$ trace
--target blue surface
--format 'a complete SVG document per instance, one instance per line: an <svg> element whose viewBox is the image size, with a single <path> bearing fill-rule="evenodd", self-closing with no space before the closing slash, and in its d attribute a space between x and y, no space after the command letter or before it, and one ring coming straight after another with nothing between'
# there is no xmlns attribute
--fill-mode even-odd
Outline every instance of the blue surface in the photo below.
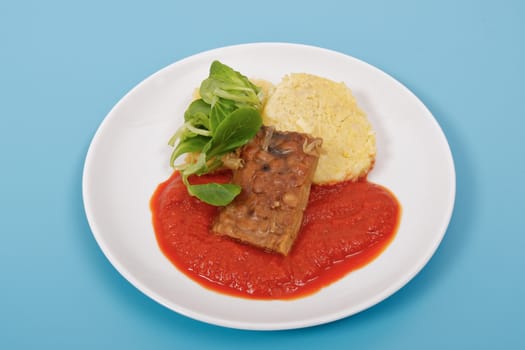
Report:
<svg viewBox="0 0 525 350"><path fill-rule="evenodd" d="M0 232L0 349L50 348L203 349L228 349L244 347L252 349L287 348L426 349L460 348L493 349L525 349L525 266L524 191L525 68L525 3L520 1L323 1L314 4L273 1L241 2L166 1L160 2L106 1L4 1L0 2ZM188 319L162 307L139 292L118 274L97 246L86 221L81 196L81 176L84 158L93 134L111 107L132 87L157 70L190 54L225 45L261 41L280 41L304 43L341 51L366 61L388 72L414 91L431 110L447 135L457 167L457 196L455 210L445 238L432 260L416 278L388 300L358 315L326 325L302 330L271 332L249 332L216 327Z"/></svg>

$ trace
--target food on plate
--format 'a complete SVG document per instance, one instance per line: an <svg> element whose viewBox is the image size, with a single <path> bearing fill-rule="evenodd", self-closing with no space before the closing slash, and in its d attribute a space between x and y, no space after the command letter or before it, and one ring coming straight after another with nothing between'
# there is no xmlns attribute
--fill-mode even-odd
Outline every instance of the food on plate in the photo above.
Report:
<svg viewBox="0 0 525 350"><path fill-rule="evenodd" d="M184 115L184 123L168 143L175 148L170 161L175 169L170 178L158 186L150 202L155 233L160 248L167 258L186 275L205 287L231 295L260 299L288 299L307 296L334 282L348 273L369 263L385 249L394 236L399 222L400 208L396 198L388 189L367 181L367 175L374 165L376 151L374 133L366 116L359 108L350 90L343 84L310 74L296 73L287 76L276 86L269 82L252 80L218 61L211 64L209 77L203 81ZM180 155L186 155L184 162L176 163Z"/></svg>
<svg viewBox="0 0 525 350"><path fill-rule="evenodd" d="M331 80L310 74L300 73L294 73L284 77L268 98L263 111L263 124L275 126L279 130L293 131L305 133L324 139L318 166L313 182L317 184L326 184L349 180L355 181L360 178L364 178L374 165L376 150L375 135L366 115L359 107L350 89L343 83L337 83Z"/></svg>
<svg viewBox="0 0 525 350"><path fill-rule="evenodd" d="M189 195L183 183L179 172L174 172L171 177L159 185L151 200L155 233L160 249L169 261L182 273L205 288L228 295L252 299L283 300L300 298L310 295L335 282L349 273L366 265L384 251L394 237L399 219L399 204L393 195L385 188L367 181L346 182L330 185L313 185L298 236L288 255L273 253L211 232L211 227L219 212L219 208L205 203ZM197 183L217 182L226 183L232 179L229 172L222 171L198 177L192 176L190 181Z"/></svg>
<svg viewBox="0 0 525 350"><path fill-rule="evenodd" d="M245 165L233 171L232 183L241 186L242 192L228 205L221 209L211 229L215 232L264 249L288 255L302 223L303 213L308 201L310 191L311 181L317 165L321 140L302 133L277 131L272 127L263 126L255 137L240 150L240 157Z"/></svg>
<svg viewBox="0 0 525 350"><path fill-rule="evenodd" d="M233 184L221 184L213 183L198 185L191 185L188 180L189 176L211 173L223 165L222 157L236 150L252 139L261 127L262 123L260 112L262 97L259 89L243 75L218 61L211 63L209 77L202 82L199 91L200 98L193 101L184 113L184 123L171 138L168 143L174 147L170 160L172 166L181 171L183 180L190 194L209 204L220 206L230 203L240 192L240 187ZM182 155L188 153L199 153L193 162L187 162L175 167L175 161Z"/></svg>

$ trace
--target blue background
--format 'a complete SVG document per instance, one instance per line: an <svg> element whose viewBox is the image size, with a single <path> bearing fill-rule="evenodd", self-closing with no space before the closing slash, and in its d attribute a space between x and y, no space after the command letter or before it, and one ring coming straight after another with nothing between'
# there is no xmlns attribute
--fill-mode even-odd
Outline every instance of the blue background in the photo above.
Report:
<svg viewBox="0 0 525 350"><path fill-rule="evenodd" d="M246 1L185 1L0 1L0 349L48 348L215 349L249 348L254 349L282 348L437 349L448 348L525 349L525 231L523 221L524 202L525 56L525 7L521 1L320 1L316 2ZM178 315L144 296L119 275L98 248L86 220L81 197L81 178L84 158L95 131L112 106L137 83L164 66L192 54L219 46L260 41L280 41L310 44L340 51L368 62L394 76L418 95L434 114L448 138L456 164L457 178L456 207L447 233L437 253L419 275L395 295L371 309L341 321L302 330L267 332L240 331L209 325Z"/></svg>

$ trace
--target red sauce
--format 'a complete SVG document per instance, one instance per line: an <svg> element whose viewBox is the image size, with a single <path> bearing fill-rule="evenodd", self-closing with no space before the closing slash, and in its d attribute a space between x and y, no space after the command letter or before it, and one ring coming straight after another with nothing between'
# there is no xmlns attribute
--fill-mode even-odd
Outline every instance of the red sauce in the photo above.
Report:
<svg viewBox="0 0 525 350"><path fill-rule="evenodd" d="M159 185L151 200L154 227L158 243L165 256L182 272L205 287L231 295L259 299L289 299L306 296L315 292L370 262L381 253L393 238L398 224L400 208L396 198L384 187L366 181L338 183L334 185L312 186L309 202L298 238L288 256L271 253L214 234L209 230L218 208L206 204L188 195L179 173L174 173L168 180ZM196 178L191 182L198 183L210 181L228 183L230 176L228 172Z"/></svg>

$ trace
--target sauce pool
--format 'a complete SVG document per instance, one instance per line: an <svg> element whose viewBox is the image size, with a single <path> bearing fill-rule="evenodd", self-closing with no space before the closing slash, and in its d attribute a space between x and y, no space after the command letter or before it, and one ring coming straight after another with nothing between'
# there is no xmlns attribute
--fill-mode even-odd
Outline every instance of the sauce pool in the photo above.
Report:
<svg viewBox="0 0 525 350"><path fill-rule="evenodd" d="M291 299L307 296L336 281L352 271L362 267L373 260L388 246L395 234L399 222L400 206L393 194L382 186L365 181L339 183L332 185L312 186L301 229L288 257L268 252L214 234L209 230L218 209L189 196L179 174L175 172L168 180L160 184L153 195L150 203L157 242L164 255L183 273L205 287L225 294L255 299ZM228 172L192 178L192 183L218 182L227 183L231 176Z"/></svg>

